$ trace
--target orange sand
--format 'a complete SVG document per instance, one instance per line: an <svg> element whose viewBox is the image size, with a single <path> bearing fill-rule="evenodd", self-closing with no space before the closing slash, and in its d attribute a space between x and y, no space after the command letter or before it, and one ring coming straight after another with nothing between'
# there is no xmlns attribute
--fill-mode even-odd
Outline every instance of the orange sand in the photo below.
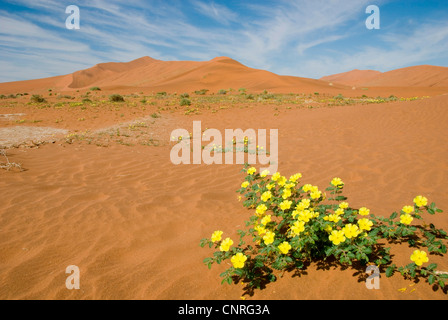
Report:
<svg viewBox="0 0 448 320"><path fill-rule="evenodd" d="M173 165L170 161L170 131L177 128L192 129L193 120L201 120L203 128L279 129L279 171L285 175L302 172L304 183L313 183L324 189L334 176L342 177L348 200L353 207L367 206L373 213L384 216L409 204L416 195L422 194L446 211L429 219L441 228L448 229L448 200L447 196L448 95L435 96L431 98L417 101L314 109L280 109L278 116L274 116L270 105L257 105L242 109L238 107L186 117L181 111L172 113L166 112L153 124L153 130L166 140L160 147L135 146L131 147L115 145L105 148L79 143L70 145L60 142L35 149L12 149L8 151L10 161L19 162L28 170L20 173L0 171L0 188L2 196L0 215L0 299L239 299L245 293L240 285L221 285L219 275L225 268L224 264L208 270L201 260L212 254L212 250L199 248L199 241L219 228L233 238L237 229L242 228L251 213L238 202L236 192L243 178L240 165ZM368 290L356 275L359 270L334 268L322 270L312 263L300 277L289 273L246 299L448 299L441 290L435 291L424 281L414 284L397 274L390 278L381 277L381 290ZM225 88L231 83L223 83L214 73L218 68L237 70L242 66L231 60L218 59L191 69L185 64L181 75L164 78L165 90L185 91L192 86L187 80L203 69L210 73L208 80L196 80L194 90ZM81 269L81 289L70 291L65 288L65 267L76 264ZM405 246L392 248L396 263L408 264L412 249ZM289 82L299 81L310 90L320 91L323 81L282 78L278 88ZM264 89L262 80L279 77L263 71L252 71L253 88ZM112 79L110 85L122 85L120 76L110 75L121 70L119 64L114 71L110 66L95 75ZM0 84L0 92L22 92L32 82ZM129 71L129 80L143 68L159 68L152 59L145 59L134 69ZM99 114L104 127L120 121L112 113ZM440 264L438 269L448 271L448 259L430 256L431 260ZM168 63L173 73L180 69L177 62ZM414 88L400 88L410 96L416 95ZM122 89L130 93L138 91L137 80L130 89ZM422 92L433 96L434 90L421 88ZM67 79L57 76L54 83ZM49 80L44 80L41 87L47 86ZM128 114L137 118L144 114Z"/></svg>

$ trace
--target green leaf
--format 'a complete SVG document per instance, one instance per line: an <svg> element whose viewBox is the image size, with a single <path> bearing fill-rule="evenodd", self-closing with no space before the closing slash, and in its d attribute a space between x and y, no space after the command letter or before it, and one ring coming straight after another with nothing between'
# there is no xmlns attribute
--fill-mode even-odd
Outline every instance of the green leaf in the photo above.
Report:
<svg viewBox="0 0 448 320"><path fill-rule="evenodd" d="M435 276L434 275L430 275L428 278L428 280L429 284L433 284L435 280Z"/></svg>
<svg viewBox="0 0 448 320"><path fill-rule="evenodd" d="M426 266L426 269L431 271L436 269L437 268L437 264L435 263L430 264L427 268Z"/></svg>
<svg viewBox="0 0 448 320"><path fill-rule="evenodd" d="M343 196L339 196L334 199L337 201L342 201L347 200L347 197Z"/></svg>
<svg viewBox="0 0 448 320"><path fill-rule="evenodd" d="M443 280L439 280L439 282L438 282L441 288L444 288L445 286L445 284Z"/></svg>
<svg viewBox="0 0 448 320"><path fill-rule="evenodd" d="M396 266L395 268L395 265L393 265L389 267L386 270L386 277L390 277L394 274Z"/></svg>
<svg viewBox="0 0 448 320"><path fill-rule="evenodd" d="M435 211L433 209L429 208L427 210L429 214L434 215L435 213Z"/></svg>
<svg viewBox="0 0 448 320"><path fill-rule="evenodd" d="M395 219L397 217L398 213L397 212L394 212L390 215L390 219Z"/></svg>

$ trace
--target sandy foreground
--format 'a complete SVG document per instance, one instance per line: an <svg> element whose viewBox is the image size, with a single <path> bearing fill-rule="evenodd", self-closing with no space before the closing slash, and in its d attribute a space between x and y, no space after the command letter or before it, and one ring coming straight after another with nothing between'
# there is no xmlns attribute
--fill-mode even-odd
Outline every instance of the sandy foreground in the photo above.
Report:
<svg viewBox="0 0 448 320"><path fill-rule="evenodd" d="M346 185L345 192L352 207L369 207L372 213L385 216L410 204L416 195L423 195L443 209L444 213L428 217L428 221L448 231L448 110L448 94L422 100L313 109L281 109L276 116L269 105L224 109L218 112L187 116L182 113L164 113L150 125L150 129L161 142L158 146L130 146L114 144L102 146L77 143L69 144L55 136L54 142L37 148L17 148L8 150L9 160L23 164L24 172L0 171L1 206L0 211L0 299L223 299L238 300L243 296L249 299L446 299L448 295L440 289L436 290L423 281L414 283L397 274L390 278L382 277L380 290L368 290L359 276L364 270L312 264L301 274L286 273L274 283L249 295L241 285L221 285L219 275L227 266L215 266L210 270L201 262L214 251L200 248L199 241L219 229L236 238L236 230L244 227L244 223L252 213L239 202L236 191L244 178L240 165L173 165L170 161L170 131L183 127L191 132L193 120L201 120L203 128L279 129L279 171L286 176L299 172L303 174L302 182L316 184L322 191L335 176L342 178ZM70 265L79 266L81 273L81 290L67 290L65 268ZM413 248L393 246L394 263L408 264ZM448 271L448 258L430 256L430 261L439 263L439 270ZM102 120L104 127L112 126L121 116L115 115ZM148 116L148 112L125 115L125 119ZM6 114L27 111L6 109L0 112ZM13 128L13 123L1 122L3 128ZM68 130L66 121L55 128ZM101 129L92 122L92 128Z"/></svg>

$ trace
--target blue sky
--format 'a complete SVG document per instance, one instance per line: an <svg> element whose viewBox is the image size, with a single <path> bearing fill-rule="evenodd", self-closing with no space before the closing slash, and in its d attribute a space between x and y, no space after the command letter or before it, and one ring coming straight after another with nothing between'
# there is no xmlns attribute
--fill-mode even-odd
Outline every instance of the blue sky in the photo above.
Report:
<svg viewBox="0 0 448 320"><path fill-rule="evenodd" d="M143 56L149 56L162 60L209 60L218 56L228 56L250 67L268 70L279 74L315 78L356 69L371 69L385 71L414 65L429 64L448 67L448 1L444 0L277 0L273 1L253 0L210 1L194 0L129 0L125 1L103 0L62 1L58 0L0 0L0 82L41 78L71 73L105 61L127 62ZM68 16L65 12L68 5L77 5L80 10L80 30L68 30L64 24ZM377 5L380 10L380 30L368 30L364 24L368 16L365 9L370 5Z"/></svg>

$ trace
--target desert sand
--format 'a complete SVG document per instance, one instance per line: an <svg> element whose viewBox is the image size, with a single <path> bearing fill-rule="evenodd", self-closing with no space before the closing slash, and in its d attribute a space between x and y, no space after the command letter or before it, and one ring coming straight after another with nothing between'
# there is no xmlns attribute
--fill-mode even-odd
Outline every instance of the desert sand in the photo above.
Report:
<svg viewBox="0 0 448 320"><path fill-rule="evenodd" d="M23 166L23 172L0 170L0 187L2 198L0 215L0 299L210 299L239 300L243 295L247 300L344 299L374 300L379 299L447 299L447 294L423 281L415 283L396 274L390 278L381 276L381 290L368 290L359 275L363 270L330 266L327 270L315 264L309 265L300 277L289 271L275 282L248 294L241 285L221 285L219 275L227 266L221 265L208 270L201 260L212 254L212 250L200 248L199 241L219 229L233 237L252 213L239 202L236 191L244 178L240 165L173 165L170 161L170 132L179 127L191 131L193 121L202 121L203 128L279 129L279 171L286 176L301 171L303 183L313 183L323 190L336 175L345 181L345 194L353 207L367 206L375 214L385 216L411 203L416 195L423 194L446 212L427 218L441 228L448 229L448 149L448 86L431 86L426 82L411 86L383 81L368 90L320 80L279 76L265 71L248 68L229 58L219 58L206 62L162 62L146 57L127 64L104 64L69 75L46 79L0 84L0 94L24 92L44 95L51 107L28 104L29 96L0 100L0 139L7 140L3 130L17 128L25 141L27 137L25 128L51 128L67 131L50 133L22 146L18 143L7 149L8 159ZM215 91L230 87L237 89L244 86L248 92L302 93L316 101L315 91L329 99L338 93L345 96L426 97L412 101L405 99L381 103L313 106L312 101L299 104L279 103L274 100L240 103L234 91L212 105L193 99L192 107L180 107L167 100L154 98L154 93L160 91L183 93L205 88L211 91L208 97L216 98ZM133 123L145 123L143 138L158 144L126 143L121 136L109 134L107 143L102 140L68 139L66 133L98 135L103 130L115 132L121 122L129 129ZM104 103L97 107L74 105L93 85L103 90L91 93L91 101L107 100L109 93L136 94L126 106ZM67 290L65 268L70 265L79 266L81 273L80 290ZM394 262L408 264L412 249L406 246L393 246ZM430 256L442 271L448 271L447 258ZM56 98L56 93L74 96L58 108L53 105L65 100ZM151 96L154 103L140 102L143 96ZM189 108L199 108L193 113L188 113ZM54 95L48 96L49 87Z"/></svg>

